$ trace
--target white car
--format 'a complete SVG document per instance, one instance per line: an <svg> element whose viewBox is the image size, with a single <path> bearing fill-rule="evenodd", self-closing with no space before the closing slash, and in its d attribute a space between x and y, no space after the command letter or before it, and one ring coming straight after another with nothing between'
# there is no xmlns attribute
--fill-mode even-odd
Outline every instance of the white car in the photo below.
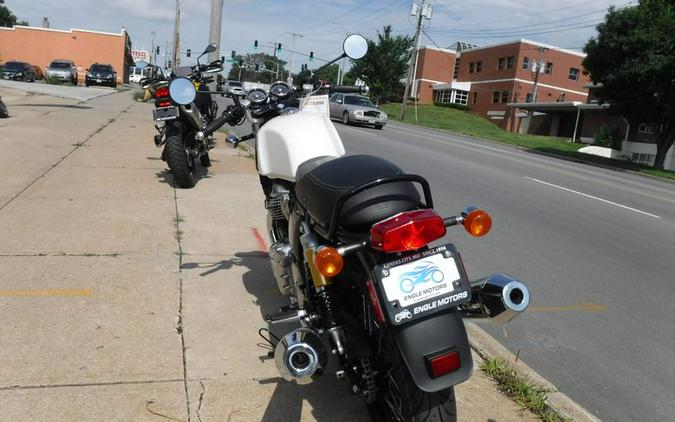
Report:
<svg viewBox="0 0 675 422"><path fill-rule="evenodd" d="M224 89L226 93L244 98L246 95L246 91L242 83L238 81L232 81L230 80L225 82Z"/></svg>

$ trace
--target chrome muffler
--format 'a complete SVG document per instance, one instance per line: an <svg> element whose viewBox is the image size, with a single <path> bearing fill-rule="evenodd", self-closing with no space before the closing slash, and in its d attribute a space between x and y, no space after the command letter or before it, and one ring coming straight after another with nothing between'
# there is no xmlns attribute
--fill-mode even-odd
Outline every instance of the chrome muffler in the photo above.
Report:
<svg viewBox="0 0 675 422"><path fill-rule="evenodd" d="M313 330L306 328L298 328L285 335L276 346L274 354L275 359L275 363L282 377L288 381L294 380L299 384L309 384L321 375L327 361L327 355L322 341L319 335Z"/></svg>
<svg viewBox="0 0 675 422"><path fill-rule="evenodd" d="M502 323L508 322L524 311L529 306L530 298L529 289L521 282L505 274L494 274L484 279L471 283L472 298L470 302L459 307L460 312L463 317L474 318L489 318L494 321Z"/></svg>

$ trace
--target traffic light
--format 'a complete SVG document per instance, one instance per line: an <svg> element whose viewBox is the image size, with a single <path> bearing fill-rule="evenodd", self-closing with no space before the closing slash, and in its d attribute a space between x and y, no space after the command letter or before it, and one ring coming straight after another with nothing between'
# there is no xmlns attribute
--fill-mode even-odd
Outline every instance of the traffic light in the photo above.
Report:
<svg viewBox="0 0 675 422"><path fill-rule="evenodd" d="M314 55L313 51L310 51L309 60L312 61L314 57Z"/></svg>
<svg viewBox="0 0 675 422"><path fill-rule="evenodd" d="M159 55L160 53L160 48L158 45L156 48L156 55Z"/></svg>
<svg viewBox="0 0 675 422"><path fill-rule="evenodd" d="M254 43L254 50L257 50L258 46L258 40L255 40Z"/></svg>
<svg viewBox="0 0 675 422"><path fill-rule="evenodd" d="M225 63L225 56L221 56L221 62L224 63Z"/></svg>
<svg viewBox="0 0 675 422"><path fill-rule="evenodd" d="M234 59L235 59L236 55L236 51L234 49L231 53L231 58Z"/></svg>
<svg viewBox="0 0 675 422"><path fill-rule="evenodd" d="M258 72L259 70L259 64L256 63L255 66L255 71Z"/></svg>
<svg viewBox="0 0 675 422"><path fill-rule="evenodd" d="M277 52L281 52L282 46L281 42L280 44L279 42L277 45Z"/></svg>
<svg viewBox="0 0 675 422"><path fill-rule="evenodd" d="M191 49L188 48L187 51L187 57L191 57Z"/></svg>
<svg viewBox="0 0 675 422"><path fill-rule="evenodd" d="M171 60L168 60L168 68L171 68L172 64Z"/></svg>

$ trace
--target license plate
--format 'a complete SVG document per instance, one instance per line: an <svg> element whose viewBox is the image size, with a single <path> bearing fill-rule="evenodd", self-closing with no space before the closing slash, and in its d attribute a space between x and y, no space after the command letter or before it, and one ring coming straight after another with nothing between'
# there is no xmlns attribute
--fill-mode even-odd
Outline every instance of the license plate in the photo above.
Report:
<svg viewBox="0 0 675 422"><path fill-rule="evenodd" d="M170 120L174 119L178 117L178 108L174 106L167 107L157 108L153 110L153 116L155 121L161 121Z"/></svg>
<svg viewBox="0 0 675 422"><path fill-rule="evenodd" d="M103 81L100 79L96 79L97 84L98 83L101 83Z"/></svg>
<svg viewBox="0 0 675 422"><path fill-rule="evenodd" d="M471 299L470 284L461 263L458 253L453 245L445 245L411 255L375 268L374 272L391 324L398 325L465 303Z"/></svg>

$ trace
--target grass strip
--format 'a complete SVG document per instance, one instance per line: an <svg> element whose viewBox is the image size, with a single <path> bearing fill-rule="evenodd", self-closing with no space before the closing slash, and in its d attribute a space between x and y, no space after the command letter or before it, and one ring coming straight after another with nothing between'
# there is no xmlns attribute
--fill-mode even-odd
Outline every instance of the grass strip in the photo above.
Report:
<svg viewBox="0 0 675 422"><path fill-rule="evenodd" d="M517 146L538 152L560 156L582 162L610 167L619 170L628 170L668 179L675 180L675 171L657 170L626 161L602 157L578 152L580 148L588 145L580 143L572 143L566 138L562 138L515 133L506 131L483 118L461 110L431 105L418 105L418 119L415 121L415 112L413 106L409 106L406 113L405 123L414 124ZM399 121L400 103L384 103L380 108L387 113L390 119Z"/></svg>
<svg viewBox="0 0 675 422"><path fill-rule="evenodd" d="M488 358L480 365L480 369L488 376L496 381L500 390L515 401L519 406L530 411L546 422L566 422L567 420L551 410L547 403L547 394L549 391L536 386L526 378L517 374L515 370L504 360L500 358Z"/></svg>

